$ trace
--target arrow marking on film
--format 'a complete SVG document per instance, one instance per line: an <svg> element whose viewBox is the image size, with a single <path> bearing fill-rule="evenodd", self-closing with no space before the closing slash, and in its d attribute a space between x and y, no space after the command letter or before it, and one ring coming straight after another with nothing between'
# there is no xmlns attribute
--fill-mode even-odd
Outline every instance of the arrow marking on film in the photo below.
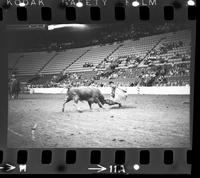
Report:
<svg viewBox="0 0 200 178"><path fill-rule="evenodd" d="M16 167L9 164L6 164L7 167L8 165L8 170L5 171L10 171L16 168Z"/></svg>
<svg viewBox="0 0 200 178"><path fill-rule="evenodd" d="M100 165L96 165L99 167L95 168L88 168L88 170L94 170L98 172L101 172L106 170L107 168Z"/></svg>
<svg viewBox="0 0 200 178"><path fill-rule="evenodd" d="M16 168L16 167L9 164L7 164L3 167L0 167L0 170L6 170L4 171L8 172Z"/></svg>

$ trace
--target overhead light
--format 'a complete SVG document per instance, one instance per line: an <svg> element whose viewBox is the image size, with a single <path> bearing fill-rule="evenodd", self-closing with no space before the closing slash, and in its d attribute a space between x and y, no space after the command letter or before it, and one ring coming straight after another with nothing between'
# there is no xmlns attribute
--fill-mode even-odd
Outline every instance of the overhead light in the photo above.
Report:
<svg viewBox="0 0 200 178"><path fill-rule="evenodd" d="M136 7L140 5L140 3L136 0L137 1L133 1L132 4L133 7Z"/></svg>
<svg viewBox="0 0 200 178"><path fill-rule="evenodd" d="M81 7L83 7L83 3L79 1L79 2L76 3L76 6L80 8Z"/></svg>
<svg viewBox="0 0 200 178"><path fill-rule="evenodd" d="M56 25L48 25L48 30L52 30L62 28L69 27L81 29L87 27L87 25L83 24L60 24Z"/></svg>
<svg viewBox="0 0 200 178"><path fill-rule="evenodd" d="M19 5L21 7L25 7L27 5L23 2L20 2Z"/></svg>
<svg viewBox="0 0 200 178"><path fill-rule="evenodd" d="M195 6L195 4L194 0L188 0L187 4L189 5L187 6Z"/></svg>

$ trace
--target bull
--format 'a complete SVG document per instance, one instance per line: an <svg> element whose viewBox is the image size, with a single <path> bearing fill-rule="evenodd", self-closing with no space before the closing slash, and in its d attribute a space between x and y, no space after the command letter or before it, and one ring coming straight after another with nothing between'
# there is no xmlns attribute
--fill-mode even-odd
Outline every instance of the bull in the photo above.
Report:
<svg viewBox="0 0 200 178"><path fill-rule="evenodd" d="M78 103L78 101L87 101L89 105L90 109L92 109L92 105L93 103L97 103L101 109L102 108L104 104L113 105L118 104L120 108L121 106L122 105L118 102L113 101L109 99L105 99L101 92L98 88L92 87L74 87L72 88L68 88L66 96L63 104L62 111L63 113L64 111L66 102L67 103L73 100L77 110L80 112L80 110L77 105Z"/></svg>

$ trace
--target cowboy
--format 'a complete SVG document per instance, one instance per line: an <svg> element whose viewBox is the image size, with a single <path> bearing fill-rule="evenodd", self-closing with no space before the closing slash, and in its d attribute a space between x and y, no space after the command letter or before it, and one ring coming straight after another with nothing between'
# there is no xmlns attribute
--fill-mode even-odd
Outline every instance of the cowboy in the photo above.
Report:
<svg viewBox="0 0 200 178"><path fill-rule="evenodd" d="M115 92L117 87L116 86L113 81L110 81L109 84L111 87L111 96L114 100L115 96Z"/></svg>

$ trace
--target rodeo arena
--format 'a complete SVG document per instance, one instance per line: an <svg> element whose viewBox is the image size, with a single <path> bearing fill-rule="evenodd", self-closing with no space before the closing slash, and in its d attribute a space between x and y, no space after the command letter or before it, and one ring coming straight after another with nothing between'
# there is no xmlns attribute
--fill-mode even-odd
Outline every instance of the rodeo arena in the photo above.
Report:
<svg viewBox="0 0 200 178"><path fill-rule="evenodd" d="M8 147L39 148L95 148L123 148L190 147L190 84L191 50L191 30L187 24L175 24L171 23L155 24L121 24L74 24L58 28L54 25L45 25L40 26L28 25L20 28L12 27L9 33L11 38L8 56L8 76L9 80L8 87L8 137L7 141Z"/></svg>

